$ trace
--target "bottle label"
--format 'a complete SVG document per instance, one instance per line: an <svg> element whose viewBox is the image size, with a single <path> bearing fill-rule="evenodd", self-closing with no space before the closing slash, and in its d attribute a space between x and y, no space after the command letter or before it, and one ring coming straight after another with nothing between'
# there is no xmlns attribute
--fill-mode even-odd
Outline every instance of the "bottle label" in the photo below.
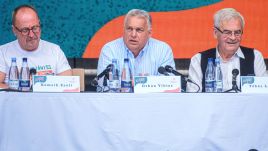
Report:
<svg viewBox="0 0 268 151"><path fill-rule="evenodd" d="M19 80L9 80L8 84L10 89L18 89L19 85Z"/></svg>
<svg viewBox="0 0 268 151"><path fill-rule="evenodd" d="M215 84L215 92L222 92L223 88L223 84L222 81L216 81Z"/></svg>
<svg viewBox="0 0 268 151"><path fill-rule="evenodd" d="M20 80L19 83L19 87L30 87L30 80Z"/></svg>
<svg viewBox="0 0 268 151"><path fill-rule="evenodd" d="M110 80L109 83L110 92L119 92L120 90L120 81L118 80Z"/></svg>
<svg viewBox="0 0 268 151"><path fill-rule="evenodd" d="M223 88L223 86L222 81L216 81L215 84L215 88Z"/></svg>
<svg viewBox="0 0 268 151"><path fill-rule="evenodd" d="M125 92L129 93L132 92L132 82L130 81L121 81L121 92Z"/></svg>
<svg viewBox="0 0 268 151"><path fill-rule="evenodd" d="M205 88L206 92L213 92L214 88L214 81L212 80L206 80L205 83Z"/></svg>

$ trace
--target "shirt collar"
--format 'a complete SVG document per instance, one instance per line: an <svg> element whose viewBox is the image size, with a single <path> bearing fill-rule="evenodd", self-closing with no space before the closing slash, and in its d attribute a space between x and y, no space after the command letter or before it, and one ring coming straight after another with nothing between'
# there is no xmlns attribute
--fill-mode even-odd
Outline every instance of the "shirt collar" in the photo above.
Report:
<svg viewBox="0 0 268 151"><path fill-rule="evenodd" d="M235 54L231 57L233 58L236 57L245 59L245 57L243 53L242 52L241 48L239 47ZM221 58L218 50L218 46L216 49L216 57L220 57Z"/></svg>
<svg viewBox="0 0 268 151"><path fill-rule="evenodd" d="M21 47L19 43L18 38L15 43L16 46L21 53L26 54L35 54L39 52L42 46L42 41L40 38L39 44L37 49L33 51L29 51L25 50L22 48Z"/></svg>
<svg viewBox="0 0 268 151"><path fill-rule="evenodd" d="M137 58L143 56L144 53L148 50L149 44L149 38L144 47L139 53L137 57ZM126 49L127 53L127 59L129 56L133 56L134 58L134 56L130 49L129 50L125 43L124 42L125 51Z"/></svg>

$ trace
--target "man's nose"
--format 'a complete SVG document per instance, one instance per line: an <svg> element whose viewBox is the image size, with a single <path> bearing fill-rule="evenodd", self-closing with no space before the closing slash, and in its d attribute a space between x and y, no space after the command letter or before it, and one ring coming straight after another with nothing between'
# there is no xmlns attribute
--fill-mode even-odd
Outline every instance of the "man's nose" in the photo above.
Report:
<svg viewBox="0 0 268 151"><path fill-rule="evenodd" d="M137 32L134 28L131 32L131 36L134 37L136 37L137 33Z"/></svg>
<svg viewBox="0 0 268 151"><path fill-rule="evenodd" d="M230 40L231 39L234 40L236 39L236 36L234 32L232 32L230 37L229 35Z"/></svg>
<svg viewBox="0 0 268 151"><path fill-rule="evenodd" d="M30 37L34 37L35 35L35 33L31 30L29 30L29 32L28 36Z"/></svg>

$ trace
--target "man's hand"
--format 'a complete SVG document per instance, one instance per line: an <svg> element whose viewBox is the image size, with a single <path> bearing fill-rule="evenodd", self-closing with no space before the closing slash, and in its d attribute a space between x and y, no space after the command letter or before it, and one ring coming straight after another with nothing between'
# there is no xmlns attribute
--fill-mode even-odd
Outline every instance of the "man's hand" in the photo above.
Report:
<svg viewBox="0 0 268 151"><path fill-rule="evenodd" d="M8 87L8 85L4 83L5 78L6 74L0 71L0 88L7 89Z"/></svg>

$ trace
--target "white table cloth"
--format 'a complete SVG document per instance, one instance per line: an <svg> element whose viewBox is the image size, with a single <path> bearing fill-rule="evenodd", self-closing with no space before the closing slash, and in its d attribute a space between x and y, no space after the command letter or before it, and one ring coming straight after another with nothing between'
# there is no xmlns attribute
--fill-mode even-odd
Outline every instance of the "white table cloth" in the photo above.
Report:
<svg viewBox="0 0 268 151"><path fill-rule="evenodd" d="M0 151L247 151L254 148L260 151L268 151L268 94L252 94L230 93L223 94L183 93L121 94L79 93L34 93L0 92Z"/></svg>

